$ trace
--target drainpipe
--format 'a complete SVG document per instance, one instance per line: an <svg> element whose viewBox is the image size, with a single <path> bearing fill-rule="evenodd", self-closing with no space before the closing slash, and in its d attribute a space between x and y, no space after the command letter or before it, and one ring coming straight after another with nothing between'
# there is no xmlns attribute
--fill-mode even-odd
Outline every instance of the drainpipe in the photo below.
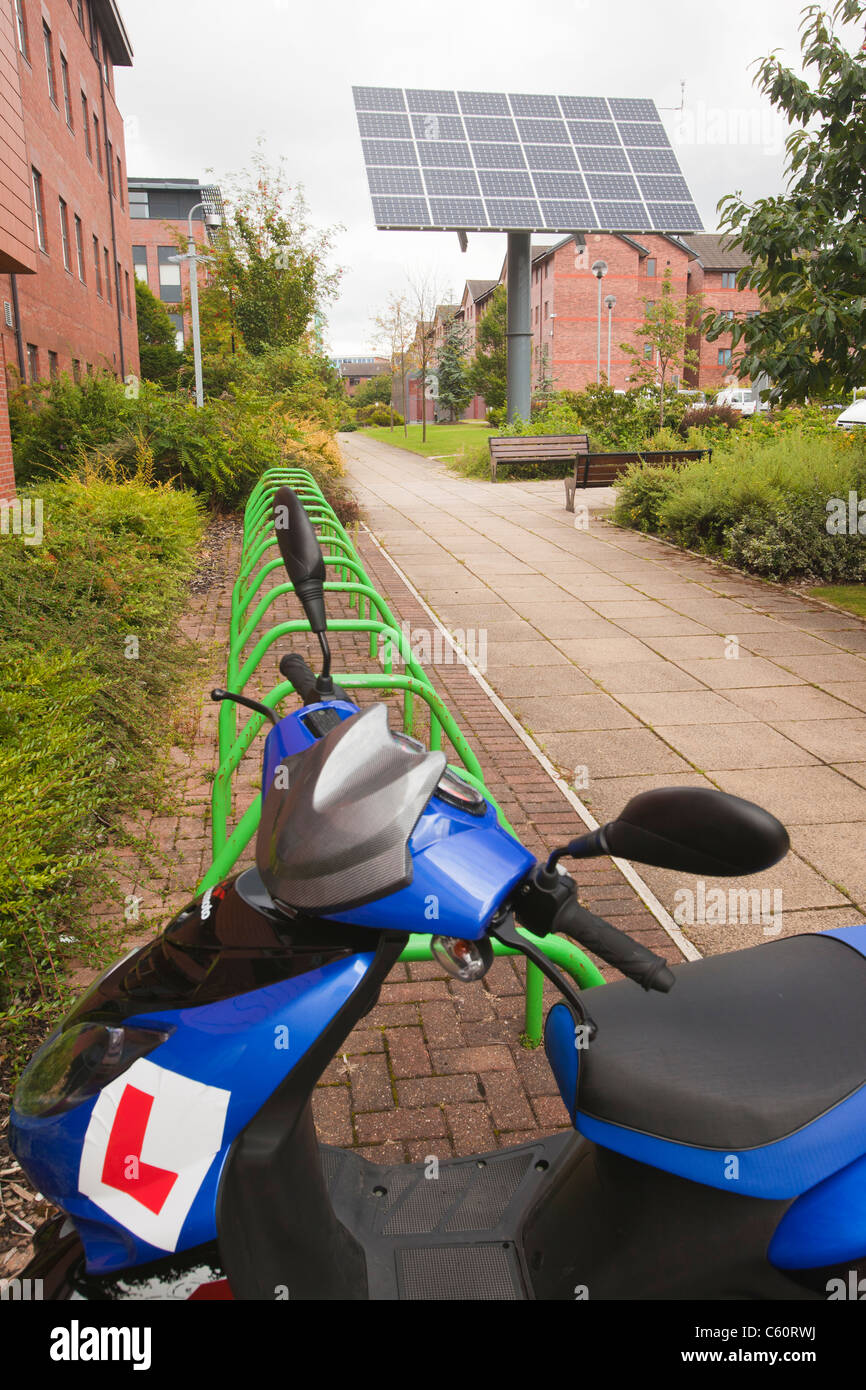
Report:
<svg viewBox="0 0 866 1390"><path fill-rule="evenodd" d="M22 385L26 384L26 367L24 349L23 332L21 323L17 279L16 273L11 273L10 278L14 317L15 321L15 331L19 371Z"/></svg>
<svg viewBox="0 0 866 1390"><path fill-rule="evenodd" d="M109 145L107 111L105 92L104 72L102 62L97 58L99 73L107 188L109 206L113 263L110 273L115 280L115 302L117 314L118 335L120 359L120 375L122 380L126 378L123 338L123 321L121 287L117 268L118 264L116 227L115 223L114 202L112 195L112 185L116 174L112 166Z"/></svg>

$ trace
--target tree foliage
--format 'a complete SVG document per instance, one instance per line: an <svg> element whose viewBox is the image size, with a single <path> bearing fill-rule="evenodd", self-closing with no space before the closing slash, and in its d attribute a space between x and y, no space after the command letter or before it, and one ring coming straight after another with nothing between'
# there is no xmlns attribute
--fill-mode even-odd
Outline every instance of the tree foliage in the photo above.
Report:
<svg viewBox="0 0 866 1390"><path fill-rule="evenodd" d="M673 292L671 269L667 267L660 285L660 298L654 301L644 298L645 313L643 322L636 330L637 346L633 343L621 343L621 348L632 360L634 369L630 380L636 384L659 388L659 429L665 425L665 389L670 371L678 365L683 370L698 366L698 352L688 344L698 330L698 309L694 297L678 298ZM646 345L652 348L651 357L645 354Z"/></svg>
<svg viewBox="0 0 866 1390"><path fill-rule="evenodd" d="M718 313L709 315L704 326L711 341L732 330L733 346L742 345L737 365L741 376L769 375L784 402L829 394L843 396L866 380L866 231L863 218L866 197L866 59L861 51L849 52L839 28L847 24L862 24L866 6L859 0L839 0L829 14L813 4L804 11L801 28L802 76L784 65L775 53L760 61L755 85L795 127L786 141L788 186L786 193L747 204L739 192L720 201L721 225L741 244L751 264L738 274L738 287L756 289L764 307L754 318L737 317L733 323Z"/></svg>
<svg viewBox="0 0 866 1390"><path fill-rule="evenodd" d="M478 323L476 331L476 352L469 371L469 379L472 390L483 397L488 409L501 410L507 403L507 293L505 285L500 285L493 291L488 308Z"/></svg>
<svg viewBox="0 0 866 1390"><path fill-rule="evenodd" d="M205 343L209 350L224 351L232 331L252 355L302 341L315 316L336 291L340 273L328 267L334 231L314 231L302 190L288 185L283 159L272 169L260 144L252 157L250 173L241 177L227 195L227 218L212 247L208 260L209 283L202 295L202 321L214 338Z"/></svg>
<svg viewBox="0 0 866 1390"><path fill-rule="evenodd" d="M175 328L164 305L143 281L136 278L135 287L136 307L141 375L143 379L156 382L167 387L177 387L179 370L183 362L183 356L177 350Z"/></svg>
<svg viewBox="0 0 866 1390"><path fill-rule="evenodd" d="M466 356L466 327L459 321L453 318L449 324L438 357L437 367L440 405L450 412L453 420L457 420L469 404L474 394L469 380Z"/></svg>

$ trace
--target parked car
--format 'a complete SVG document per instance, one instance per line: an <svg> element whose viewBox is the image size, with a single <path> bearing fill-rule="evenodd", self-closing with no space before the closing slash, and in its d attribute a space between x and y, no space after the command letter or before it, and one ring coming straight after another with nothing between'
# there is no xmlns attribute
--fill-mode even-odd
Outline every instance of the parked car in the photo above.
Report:
<svg viewBox="0 0 866 1390"><path fill-rule="evenodd" d="M727 406L747 417L757 411L767 409L767 405L762 403L757 392L749 388L741 387L728 387L718 393L715 398L715 404L721 406Z"/></svg>
<svg viewBox="0 0 866 1390"><path fill-rule="evenodd" d="M858 427L866 426L866 398L859 398L845 408L838 416L835 422L838 427L848 430Z"/></svg>

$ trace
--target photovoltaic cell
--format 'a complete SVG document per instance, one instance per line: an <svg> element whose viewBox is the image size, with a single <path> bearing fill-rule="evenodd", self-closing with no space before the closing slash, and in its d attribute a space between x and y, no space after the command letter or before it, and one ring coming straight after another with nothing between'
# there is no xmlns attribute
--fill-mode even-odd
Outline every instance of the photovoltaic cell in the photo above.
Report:
<svg viewBox="0 0 866 1390"><path fill-rule="evenodd" d="M608 103L616 120L621 121L657 121L658 117L656 107L651 100L623 98L609 98Z"/></svg>
<svg viewBox="0 0 866 1390"><path fill-rule="evenodd" d="M432 224L426 199L421 197L381 197L373 196L373 206L377 224L381 226L428 226Z"/></svg>
<svg viewBox="0 0 866 1390"><path fill-rule="evenodd" d="M629 172L629 160L624 150L620 148L607 147L600 149L579 146L576 151L579 164L582 169L595 172Z"/></svg>
<svg viewBox="0 0 866 1390"><path fill-rule="evenodd" d="M536 172L534 176L535 190L541 198L552 199L573 199L586 200L588 197L586 184L580 173L546 173Z"/></svg>
<svg viewBox="0 0 866 1390"><path fill-rule="evenodd" d="M370 168L369 177L371 193L375 195L423 195L425 191L418 169Z"/></svg>
<svg viewBox="0 0 866 1390"><path fill-rule="evenodd" d="M373 111L406 111L404 92L400 89L359 87L353 87L356 110Z"/></svg>
<svg viewBox="0 0 866 1390"><path fill-rule="evenodd" d="M440 196L445 195L478 196L480 192L476 175L472 169L424 169L424 179L428 194Z"/></svg>
<svg viewBox="0 0 866 1390"><path fill-rule="evenodd" d="M533 197L535 192L532 181L528 173L519 171L508 170L502 171L490 171L484 170L479 172L479 178L482 192L486 197L493 196L516 197Z"/></svg>
<svg viewBox="0 0 866 1390"><path fill-rule="evenodd" d="M673 233L700 229L700 219L653 101L647 99L466 92L354 86L353 92L376 222L384 227L523 229L565 233L595 227L622 232L656 229Z"/></svg>
<svg viewBox="0 0 866 1390"><path fill-rule="evenodd" d="M468 136L473 141L518 142L518 135L514 122L510 119L491 117L477 117L465 116L464 120Z"/></svg>
<svg viewBox="0 0 866 1390"><path fill-rule="evenodd" d="M408 116L404 114L392 113L358 113L359 128L362 137L386 137L411 138L412 131Z"/></svg>
<svg viewBox="0 0 866 1390"><path fill-rule="evenodd" d="M573 151L570 146L560 145L539 145L530 144L523 146L530 169L572 171L577 169L577 162Z"/></svg>
<svg viewBox="0 0 866 1390"><path fill-rule="evenodd" d="M466 137L462 120L457 116L434 113L424 115L414 114L411 118L415 138L420 141L437 140L462 140Z"/></svg>
<svg viewBox="0 0 866 1390"><path fill-rule="evenodd" d="M388 165L405 166L417 164L417 156L415 146L411 141L363 140L362 144L366 165Z"/></svg>
<svg viewBox="0 0 866 1390"><path fill-rule="evenodd" d="M562 120L538 119L521 119L517 120L518 131L522 140L529 143L537 142L542 143L569 144L569 137L567 129Z"/></svg>
<svg viewBox="0 0 866 1390"><path fill-rule="evenodd" d="M450 199L430 198L432 220L436 225L448 228L461 227L486 227L488 223L484 202L480 199Z"/></svg>
<svg viewBox="0 0 866 1390"><path fill-rule="evenodd" d="M509 99L513 113L519 117L550 117L559 119L560 111L556 97L547 95L518 95L510 94Z"/></svg>
<svg viewBox="0 0 866 1390"><path fill-rule="evenodd" d="M689 202L691 196L684 178L677 176L640 175L637 180L642 194L647 201L657 202L663 200Z"/></svg>
<svg viewBox="0 0 866 1390"><path fill-rule="evenodd" d="M603 98L593 97L580 97L567 96L558 98L564 117L579 120L609 120L610 114L607 101Z"/></svg>
<svg viewBox="0 0 866 1390"><path fill-rule="evenodd" d="M510 110L507 95L499 93L458 92L457 95L462 113L470 115L510 115Z"/></svg>
<svg viewBox="0 0 866 1390"><path fill-rule="evenodd" d="M406 89L406 96L407 103L410 111L424 113L447 113L460 114L455 93L451 91L410 89Z"/></svg>
<svg viewBox="0 0 866 1390"><path fill-rule="evenodd" d="M475 143L471 148L477 168L514 169L524 169L526 165L523 149L518 145Z"/></svg>
<svg viewBox="0 0 866 1390"><path fill-rule="evenodd" d="M473 163L472 157L468 145L451 142L420 142L419 147L419 153L422 166L427 167L436 167L471 168Z"/></svg>
<svg viewBox="0 0 866 1390"><path fill-rule="evenodd" d="M619 128L623 143L627 147L655 147L662 148L669 147L669 141L663 126L659 123L619 122Z"/></svg>
<svg viewBox="0 0 866 1390"><path fill-rule="evenodd" d="M673 151L668 149L630 149L629 158L634 171L638 173L679 173L679 167Z"/></svg>

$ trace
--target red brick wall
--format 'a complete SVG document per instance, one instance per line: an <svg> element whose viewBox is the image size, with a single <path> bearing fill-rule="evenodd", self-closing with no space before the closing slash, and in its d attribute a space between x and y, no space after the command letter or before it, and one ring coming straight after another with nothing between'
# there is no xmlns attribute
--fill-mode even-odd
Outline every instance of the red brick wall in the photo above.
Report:
<svg viewBox="0 0 866 1390"><path fill-rule="evenodd" d="M2 353L2 344L0 344L0 500L9 500L15 496L15 483L8 413L5 363Z"/></svg>
<svg viewBox="0 0 866 1390"><path fill-rule="evenodd" d="M172 246L177 252L177 240L179 236L185 251L187 246L188 219L130 219L131 246L145 246L147 253L147 284L157 298L161 298L160 289L158 248ZM183 302L187 299L189 288L189 263L183 262L180 267L182 303L166 302L165 306L169 313L180 313ZM209 244L203 219L200 213L193 221L193 232L197 248L207 251ZM187 342L191 334L190 317L188 311L184 316L184 337ZM198 276L199 284L202 288L206 281L205 267L199 266Z"/></svg>
<svg viewBox="0 0 866 1390"><path fill-rule="evenodd" d="M760 309L760 297L754 290L722 289L722 270L705 270L696 262L692 262L691 293L703 296L703 309L735 310L737 314ZM709 393L719 389L729 380L738 380L733 367L718 363L718 351L731 347L731 336L726 334L711 343L705 339L695 340L693 347L699 352L700 360L698 378L701 389Z"/></svg>
<svg viewBox="0 0 866 1390"><path fill-rule="evenodd" d="M29 40L29 62L18 56L28 171L34 165L42 175L47 250L36 250L37 274L19 279L20 320L24 342L37 347L39 376L49 376L49 351L56 354L59 371L72 371L73 358L98 370L137 372L139 364L133 290L130 224L126 187L126 160L123 121L115 103L113 72L104 85L100 67L67 0L23 0ZM43 15L52 29L57 105L50 101L42 36ZM71 270L64 267L59 205L61 196L67 203ZM61 73L61 53L68 64L73 129L66 124ZM82 218L85 284L78 277L74 216ZM0 325L7 361L16 361L14 334L0 317ZM98 238L102 294L97 293L92 244L94 234ZM87 158L81 92L87 95L91 159ZM99 119L102 173L98 171L92 113ZM112 145L112 197L106 175L107 139ZM118 323L115 259L120 261L121 316ZM0 276L0 297L11 300L8 276ZM105 248L108 252L111 292L110 304L105 286ZM126 274L130 277L131 316L127 311ZM111 209L115 222L116 259L111 235ZM118 180L117 155L121 162L121 176Z"/></svg>
<svg viewBox="0 0 866 1390"><path fill-rule="evenodd" d="M0 120L2 124L3 139L0 145L0 270L25 272L36 270L30 188L29 163L27 157L18 60L18 43L10 4L0 4Z"/></svg>

